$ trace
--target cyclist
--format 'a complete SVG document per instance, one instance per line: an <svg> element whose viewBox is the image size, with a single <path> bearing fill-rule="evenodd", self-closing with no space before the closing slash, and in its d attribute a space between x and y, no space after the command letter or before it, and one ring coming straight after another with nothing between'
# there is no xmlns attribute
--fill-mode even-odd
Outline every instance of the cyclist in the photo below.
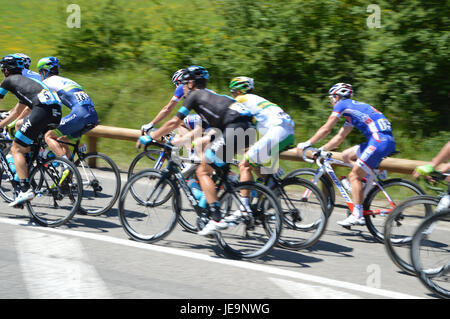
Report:
<svg viewBox="0 0 450 319"><path fill-rule="evenodd" d="M447 142L437 155L433 158L430 164L427 164L419 166L414 170L413 175L416 179L421 175L427 176L435 171L436 167L440 164L450 160L450 142ZM442 166L441 171L445 172L450 170L450 163L447 163Z"/></svg>
<svg viewBox="0 0 450 319"><path fill-rule="evenodd" d="M142 133L146 133L170 114L174 108L184 96L183 85L180 80L181 76L183 73L184 69L179 69L173 74L172 78L172 82L176 87L173 96L167 105L164 106L154 119L147 124L141 126Z"/></svg>
<svg viewBox="0 0 450 319"><path fill-rule="evenodd" d="M185 101L184 105L180 108L175 116L156 131L150 133L150 137L155 140L167 134L180 125L185 117L193 110L208 122L210 126L224 133L221 137L214 136L212 143L202 156L202 161L196 171L200 186L207 199L210 221L198 234L204 236L212 234L217 231L228 227L228 223L222 219L215 185L210 176L213 172L215 167L222 167L229 155L233 156L250 145L252 138L252 118L251 114L245 107L229 96L220 95L206 89L206 85L209 78L209 73L204 67L192 65L184 70L181 80L184 85Z"/></svg>
<svg viewBox="0 0 450 319"><path fill-rule="evenodd" d="M300 157L300 151L309 146L318 142L328 136L332 129L343 115L345 119L345 123L335 136L320 149L323 151L336 149L345 139L354 126L366 137L367 142L352 147L343 151L343 161L354 164L349 176L349 180L351 185L354 205L352 214L344 220L338 222L340 226L365 225L365 221L362 208L363 194L362 178L367 174L371 173L379 164L383 158L391 154L395 149L395 142L393 137L391 124L383 114L370 105L351 99L353 93L351 84L341 83L337 83L331 87L328 93L333 109L332 113L325 124L307 141L297 145L297 151Z"/></svg>
<svg viewBox="0 0 450 319"><path fill-rule="evenodd" d="M9 206L14 206L33 199L34 194L29 184L27 163L24 155L30 151L30 146L40 133L47 131L49 125L57 126L61 119L61 101L45 84L38 80L23 76L24 62L22 58L14 54L4 56L0 62L0 66L5 78L0 85L0 98L2 98L7 91L11 91L18 98L19 102L11 111L9 115L0 122L0 128L3 128L14 120L27 108L31 109L30 114L24 119L22 124L16 133L12 145L11 150L14 160L19 181L20 192L15 199Z"/></svg>
<svg viewBox="0 0 450 319"><path fill-rule="evenodd" d="M79 84L72 80L59 75L59 60L55 57L50 57L41 58L37 65L39 72L44 84L57 94L64 105L68 107L71 111L67 116L63 117L58 128L47 132L45 136L45 140L51 150L58 156L70 159L71 155L68 145L59 143L58 140L68 142L72 139L76 139L98 124L98 117L92 101L89 96ZM88 130L85 126L92 124Z"/></svg>
<svg viewBox="0 0 450 319"><path fill-rule="evenodd" d="M30 57L22 53L16 53L15 55L19 56L20 57L24 60L24 68L22 72L22 75L28 77L36 79L40 81L41 81L41 78L39 74L35 72L30 70L31 62L32 62Z"/></svg>
<svg viewBox="0 0 450 319"><path fill-rule="evenodd" d="M255 125L260 137L256 143L249 148L239 166L241 181L252 181L252 167L256 170L257 174L261 173L260 167L272 160L272 167L276 162L276 156L288 147L294 145L294 123L290 116L286 113L277 105L267 100L262 97L251 93L254 89L254 79L244 76L240 76L232 79L229 84L229 88L233 97L239 102L243 104L252 114L256 122ZM229 216L227 220L238 218L243 214L250 210L249 205L249 190L243 190L241 194L241 199L244 206L242 212L238 210L233 215Z"/></svg>

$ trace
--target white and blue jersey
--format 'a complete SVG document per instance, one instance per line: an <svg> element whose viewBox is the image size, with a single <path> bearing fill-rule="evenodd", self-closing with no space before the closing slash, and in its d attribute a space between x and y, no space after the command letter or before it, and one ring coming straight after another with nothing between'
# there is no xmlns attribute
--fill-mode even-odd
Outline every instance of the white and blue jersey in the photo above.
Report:
<svg viewBox="0 0 450 319"><path fill-rule="evenodd" d="M23 69L22 74L24 76L31 78L33 78L39 81L42 81L40 74L35 72L28 69Z"/></svg>
<svg viewBox="0 0 450 319"><path fill-rule="evenodd" d="M172 99L172 101L179 102L184 96L184 92L183 88L184 86L185 85L181 84L177 86L174 92Z"/></svg>
<svg viewBox="0 0 450 319"><path fill-rule="evenodd" d="M358 159L357 164L367 172L377 167L383 158L391 154L395 149L395 142L392 133L392 128L391 124L383 114L370 105L349 99L345 99L338 102L333 109L332 115L339 118L343 116L346 120L344 126L356 127L367 138L367 142L360 144L357 153Z"/></svg>
<svg viewBox="0 0 450 319"><path fill-rule="evenodd" d="M43 82L53 91L57 93L62 103L72 110L71 112L61 120L61 123L58 129L63 135L69 135L73 137L78 137L86 132L83 130L87 124L98 124L98 117L92 101L89 96L79 84L74 81L64 77L56 75L53 76L46 78Z"/></svg>

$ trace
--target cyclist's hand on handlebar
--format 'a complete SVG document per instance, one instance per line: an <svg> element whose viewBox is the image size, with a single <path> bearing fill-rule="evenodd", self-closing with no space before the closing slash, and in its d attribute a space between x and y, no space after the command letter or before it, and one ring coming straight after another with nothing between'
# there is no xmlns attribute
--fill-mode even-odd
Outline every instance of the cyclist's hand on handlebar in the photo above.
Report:
<svg viewBox="0 0 450 319"><path fill-rule="evenodd" d="M146 134L154 127L153 123L149 123L141 126L141 131L142 135Z"/></svg>
<svg viewBox="0 0 450 319"><path fill-rule="evenodd" d="M417 166L413 172L413 174L414 178L418 179L421 176L427 176L433 172L435 171L433 166L430 164L424 164L426 165Z"/></svg>

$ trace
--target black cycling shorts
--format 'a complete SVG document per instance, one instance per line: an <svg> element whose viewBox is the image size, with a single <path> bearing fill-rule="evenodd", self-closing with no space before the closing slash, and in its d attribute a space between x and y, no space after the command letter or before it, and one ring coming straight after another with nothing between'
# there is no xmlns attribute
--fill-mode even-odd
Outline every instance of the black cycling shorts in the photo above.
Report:
<svg viewBox="0 0 450 319"><path fill-rule="evenodd" d="M61 118L61 106L57 104L51 105L42 105L34 106L31 113L24 119L20 129L16 132L15 136L14 141L20 145L27 147L31 145L37 138L39 134L47 132L50 129L55 129L59 125Z"/></svg>

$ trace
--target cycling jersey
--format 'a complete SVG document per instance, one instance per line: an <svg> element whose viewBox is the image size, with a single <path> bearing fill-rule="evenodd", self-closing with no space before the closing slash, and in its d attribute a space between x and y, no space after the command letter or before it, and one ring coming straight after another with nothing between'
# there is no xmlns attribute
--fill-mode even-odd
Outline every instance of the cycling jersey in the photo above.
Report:
<svg viewBox="0 0 450 319"><path fill-rule="evenodd" d="M223 130L228 124L242 120L243 121L251 121L252 117L251 112L245 108L242 104L238 103L232 97L217 94L210 90L204 89L200 89L190 92L189 94L185 99L184 105L177 111L179 112L175 115L182 120L193 110L209 123L211 127L217 128Z"/></svg>
<svg viewBox="0 0 450 319"><path fill-rule="evenodd" d="M51 89L56 92L61 99L62 103L71 109L71 112L62 119L59 128L54 132L59 136L67 135L70 138L77 138L88 131L85 128L87 124L98 124L98 116L93 103L88 94L84 91L82 87L74 81L61 76L54 75L44 80L44 83Z"/></svg>
<svg viewBox="0 0 450 319"><path fill-rule="evenodd" d="M345 99L338 102L333 109L332 115L338 117L344 116L346 120L344 125L355 127L369 140L372 136L375 140L380 141L379 132L383 132L385 134L392 135L392 129L391 124L383 114L370 105L349 99Z"/></svg>
<svg viewBox="0 0 450 319"><path fill-rule="evenodd" d="M196 114L190 114L184 118L184 123L185 127L191 130L192 130L198 125L200 125L206 131L210 129L209 123L206 122L200 115Z"/></svg>
<svg viewBox="0 0 450 319"><path fill-rule="evenodd" d="M11 91L18 98L20 103L27 105L32 110L34 106L41 105L43 106L55 104L61 106L61 102L57 94L55 94L42 82L33 78L27 77L20 74L12 74L5 78L0 85L0 98L3 98L7 91Z"/></svg>
<svg viewBox="0 0 450 319"><path fill-rule="evenodd" d="M179 102L184 96L184 88L183 90L184 85L182 84L181 84L177 86L174 92L174 94L172 98L172 101Z"/></svg>
<svg viewBox="0 0 450 319"><path fill-rule="evenodd" d="M236 100L245 106L252 114L256 121L256 128L259 130L264 129L268 129L274 126L279 125L291 126L294 127L294 123L290 116L286 113L277 105L257 95L253 94L245 94L237 97Z"/></svg>
<svg viewBox="0 0 450 319"><path fill-rule="evenodd" d="M23 69L22 74L24 76L36 79L40 81L41 81L41 77L40 74L35 72L28 69Z"/></svg>

